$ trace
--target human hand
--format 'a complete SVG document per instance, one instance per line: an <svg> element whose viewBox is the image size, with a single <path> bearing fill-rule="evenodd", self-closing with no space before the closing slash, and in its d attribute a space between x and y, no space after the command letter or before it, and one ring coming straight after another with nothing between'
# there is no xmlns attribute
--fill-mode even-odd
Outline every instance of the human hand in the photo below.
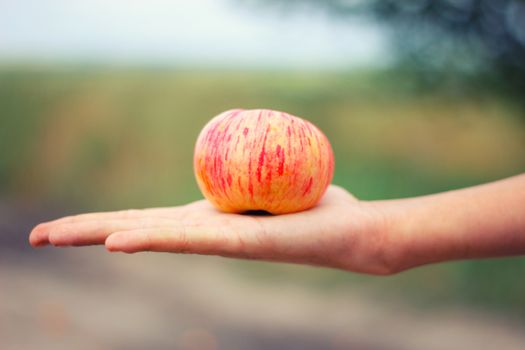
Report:
<svg viewBox="0 0 525 350"><path fill-rule="evenodd" d="M30 242L33 246L42 246L50 243L57 246L75 246L104 244L109 251L135 252L150 251L215 255L238 258L299 263L339 268L351 271L374 274L389 274L426 264L454 260L519 255L525 255L525 174L483 185L433 195L395 200L364 202L356 199L344 189L331 185L319 204L310 210L292 214L275 216L245 215L221 213L204 200L178 207L85 214L63 218L39 225L31 231Z"/></svg>
<svg viewBox="0 0 525 350"><path fill-rule="evenodd" d="M29 241L35 247L51 244L58 246L79 246L104 244L109 251L119 251L129 253L147 251L217 255L228 257L307 264L338 268L358 272L376 274L387 274L394 271L384 246L386 240L382 214L372 203L360 202L345 190L336 186L330 186L319 204L310 210L292 214L273 216L231 214L220 212L205 200L194 202L185 206L84 214L67 217L38 225L32 230Z"/></svg>

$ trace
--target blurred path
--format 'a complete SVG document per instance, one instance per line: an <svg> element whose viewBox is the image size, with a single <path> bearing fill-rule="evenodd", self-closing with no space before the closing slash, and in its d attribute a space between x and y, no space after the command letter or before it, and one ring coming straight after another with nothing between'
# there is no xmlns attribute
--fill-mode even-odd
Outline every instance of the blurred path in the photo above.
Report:
<svg viewBox="0 0 525 350"><path fill-rule="evenodd" d="M147 253L133 255L109 254L100 247L69 249L31 249L26 242L28 230L34 223L50 215L19 206L10 206L0 204L0 350L21 349L228 349L354 349L358 350L435 349L525 349L525 326L484 314L476 314L469 310L445 309L429 312L400 304L372 299L355 289L340 288L329 292L309 289L292 283L268 284L247 281L236 274L229 261L220 258Z"/></svg>

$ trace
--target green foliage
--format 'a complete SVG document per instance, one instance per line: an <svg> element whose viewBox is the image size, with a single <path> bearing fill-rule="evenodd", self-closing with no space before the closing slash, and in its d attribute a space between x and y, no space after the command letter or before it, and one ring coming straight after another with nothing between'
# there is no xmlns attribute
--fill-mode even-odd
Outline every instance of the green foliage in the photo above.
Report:
<svg viewBox="0 0 525 350"><path fill-rule="evenodd" d="M368 20L377 24L383 31L388 39L395 58L393 63L399 71L403 71L406 78L421 91L438 90L446 92L454 89L456 93L467 91L477 93L484 91L504 97L525 108L523 93L525 86L525 0L409 0L405 1L391 0L273 0L269 1L251 0L235 0L248 7L269 9L276 13L292 14L298 10L324 11L337 21L351 21L356 18Z"/></svg>

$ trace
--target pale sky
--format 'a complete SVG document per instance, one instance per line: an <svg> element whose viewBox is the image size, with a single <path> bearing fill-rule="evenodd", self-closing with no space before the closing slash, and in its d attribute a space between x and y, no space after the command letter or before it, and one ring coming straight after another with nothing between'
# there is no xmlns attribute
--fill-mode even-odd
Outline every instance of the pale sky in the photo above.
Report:
<svg viewBox="0 0 525 350"><path fill-rule="evenodd" d="M384 64L388 56L386 41L380 29L362 19L355 19L342 22L335 21L318 12L310 11L298 11L293 14L284 14L238 4L233 0L6 0L0 0L0 62L26 61L99 63L154 64L176 64L255 67L330 68Z"/></svg>

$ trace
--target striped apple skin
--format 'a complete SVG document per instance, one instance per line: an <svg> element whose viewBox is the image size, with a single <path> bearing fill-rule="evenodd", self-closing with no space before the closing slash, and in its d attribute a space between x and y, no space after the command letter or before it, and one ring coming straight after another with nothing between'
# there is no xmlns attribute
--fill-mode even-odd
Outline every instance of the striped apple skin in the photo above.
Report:
<svg viewBox="0 0 525 350"><path fill-rule="evenodd" d="M203 128L196 143L194 157L194 170L199 187L203 194L215 207L224 212L239 213L255 210L263 210L273 214L283 214L306 210L316 205L331 182L334 170L334 158L331 146L325 135L310 122L283 112L264 109L245 110L237 109L224 112L215 117Z"/></svg>

